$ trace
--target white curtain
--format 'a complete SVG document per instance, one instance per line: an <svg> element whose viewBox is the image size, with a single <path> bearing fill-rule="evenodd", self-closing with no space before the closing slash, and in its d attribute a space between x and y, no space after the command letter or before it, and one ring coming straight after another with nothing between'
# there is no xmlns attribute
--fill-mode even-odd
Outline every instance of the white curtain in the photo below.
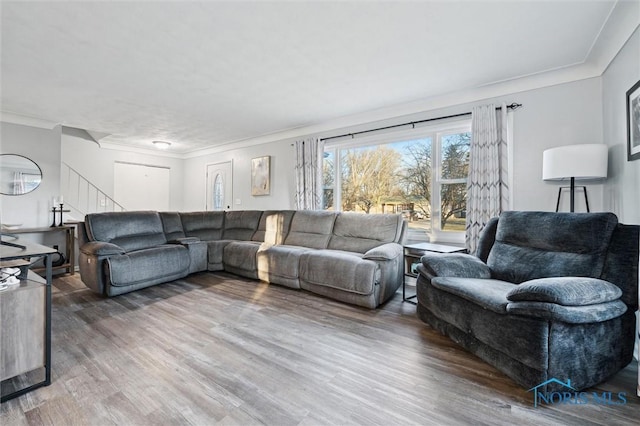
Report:
<svg viewBox="0 0 640 426"><path fill-rule="evenodd" d="M296 179L296 193L295 197L296 209L301 210L317 210L322 208L323 186L322 161L324 150L324 143L317 138L306 138L308 139L295 141L296 159L295 173Z"/></svg>
<svg viewBox="0 0 640 426"><path fill-rule="evenodd" d="M475 253L479 235L488 220L509 208L508 165L508 131L507 108L503 102L500 110L496 111L496 105L492 104L474 107L472 111L472 136L470 152L469 176L467 186L466 246L470 253Z"/></svg>

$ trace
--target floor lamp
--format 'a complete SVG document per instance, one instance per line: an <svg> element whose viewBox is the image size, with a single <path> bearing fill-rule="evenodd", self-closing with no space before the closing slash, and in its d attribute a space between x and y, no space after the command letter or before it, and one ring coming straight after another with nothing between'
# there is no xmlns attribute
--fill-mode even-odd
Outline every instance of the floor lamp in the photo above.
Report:
<svg viewBox="0 0 640 426"><path fill-rule="evenodd" d="M594 180L605 179L607 176L608 154L608 147L604 144L581 144L579 145L568 145L550 149L543 151L543 180L548 181L570 181L570 211L575 212L575 180ZM586 186L582 186L584 193L587 212L589 212L589 207ZM568 187L559 187L556 212L559 210L560 200L563 188Z"/></svg>

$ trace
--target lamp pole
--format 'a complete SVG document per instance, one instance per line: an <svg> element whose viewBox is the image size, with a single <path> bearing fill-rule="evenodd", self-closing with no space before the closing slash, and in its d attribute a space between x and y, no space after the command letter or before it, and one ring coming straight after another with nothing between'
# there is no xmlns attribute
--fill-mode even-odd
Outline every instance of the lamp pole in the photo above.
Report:
<svg viewBox="0 0 640 426"><path fill-rule="evenodd" d="M574 212L575 210L575 177L571 177L570 180L570 212ZM586 191L585 194L586 196Z"/></svg>

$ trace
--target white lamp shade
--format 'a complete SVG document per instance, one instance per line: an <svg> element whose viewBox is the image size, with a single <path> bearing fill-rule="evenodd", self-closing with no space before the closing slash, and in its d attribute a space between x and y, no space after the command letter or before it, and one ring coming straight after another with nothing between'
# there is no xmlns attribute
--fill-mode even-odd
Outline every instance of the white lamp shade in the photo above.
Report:
<svg viewBox="0 0 640 426"><path fill-rule="evenodd" d="M582 179L603 179L607 177L608 155L608 149L606 144L581 144L564 146L545 150L543 153L543 180L567 180L573 177L577 180Z"/></svg>

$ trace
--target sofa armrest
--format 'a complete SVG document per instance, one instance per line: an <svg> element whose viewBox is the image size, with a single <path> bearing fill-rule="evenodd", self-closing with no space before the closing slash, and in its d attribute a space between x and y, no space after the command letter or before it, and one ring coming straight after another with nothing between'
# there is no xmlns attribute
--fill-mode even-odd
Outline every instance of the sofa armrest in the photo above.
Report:
<svg viewBox="0 0 640 426"><path fill-rule="evenodd" d="M105 242L93 241L85 244L80 247L80 251L85 254L91 256L104 256L119 255L127 253L123 248L117 245Z"/></svg>
<svg viewBox="0 0 640 426"><path fill-rule="evenodd" d="M619 299L622 295L621 289L610 282L598 279L585 277L552 277L527 281L517 286L507 294L507 300L514 302L522 301L551 303L566 306L581 306L590 305L614 301Z"/></svg>
<svg viewBox="0 0 640 426"><path fill-rule="evenodd" d="M393 260L397 258L403 254L403 248L400 244L394 243L387 243L382 245L375 247L367 251L363 256L364 259L385 261L388 260Z"/></svg>
<svg viewBox="0 0 640 426"><path fill-rule="evenodd" d="M491 273L489 267L479 259L472 255L460 253L435 253L427 252L422 256L421 261L422 265L418 267L418 272L429 278L437 276L444 277L473 278L487 279L491 278Z"/></svg>

